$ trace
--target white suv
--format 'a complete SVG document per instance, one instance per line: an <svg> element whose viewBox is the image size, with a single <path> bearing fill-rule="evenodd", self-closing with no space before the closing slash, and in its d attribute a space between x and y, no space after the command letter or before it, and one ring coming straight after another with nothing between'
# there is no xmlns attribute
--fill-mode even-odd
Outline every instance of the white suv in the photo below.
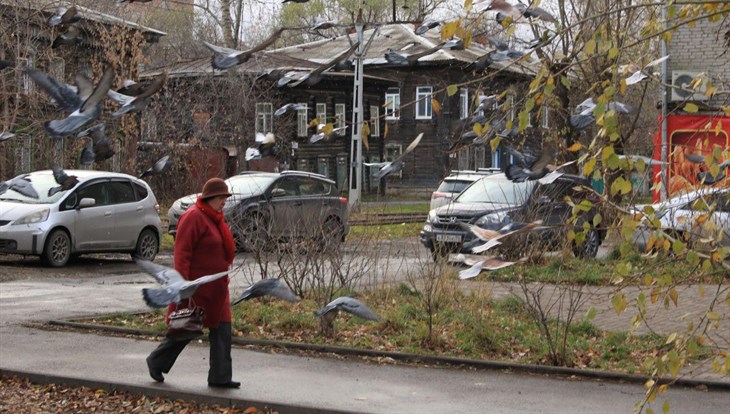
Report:
<svg viewBox="0 0 730 414"><path fill-rule="evenodd" d="M455 170L441 182L437 190L432 193L430 208L432 210L447 204L456 197L459 193L473 182L486 175L490 175L501 172L498 168L481 168L475 171L473 170Z"/></svg>
<svg viewBox="0 0 730 414"><path fill-rule="evenodd" d="M78 183L66 191L48 191L58 186L51 170L44 170L20 175L29 182L38 195L38 199L25 196L11 189L0 195L0 253L13 254L38 255L44 264L54 267L63 267L71 257L86 253L113 252L127 252L148 260L153 260L158 252L161 230L158 203L150 187L142 180L126 174L86 170L65 170L67 175L77 177Z"/></svg>

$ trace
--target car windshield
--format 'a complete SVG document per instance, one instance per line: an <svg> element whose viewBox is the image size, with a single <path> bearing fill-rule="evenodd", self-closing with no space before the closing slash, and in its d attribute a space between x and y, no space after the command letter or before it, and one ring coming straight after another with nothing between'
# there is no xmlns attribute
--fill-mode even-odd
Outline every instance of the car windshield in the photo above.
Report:
<svg viewBox="0 0 730 414"><path fill-rule="evenodd" d="M31 182L30 184L40 198L37 199L26 196L10 188L0 196L0 200L18 202L30 204L53 204L65 195L68 191L58 191L49 196L49 190L58 186L51 172L43 173L23 174L15 178L23 177Z"/></svg>
<svg viewBox="0 0 730 414"><path fill-rule="evenodd" d="M261 193L270 186L273 181L278 177L276 176L263 176L259 175L255 176L251 175L236 175L225 180L228 185L230 192L240 197L246 197Z"/></svg>
<svg viewBox="0 0 730 414"><path fill-rule="evenodd" d="M491 177L485 177L475 182L467 188L457 197L456 202L463 203L485 203L498 204L521 205L526 201L535 185L535 181L529 181L518 183L513 182L505 178Z"/></svg>
<svg viewBox="0 0 730 414"><path fill-rule="evenodd" d="M459 193L470 184L474 181L467 181L447 180L442 183L437 190L438 192L451 193Z"/></svg>

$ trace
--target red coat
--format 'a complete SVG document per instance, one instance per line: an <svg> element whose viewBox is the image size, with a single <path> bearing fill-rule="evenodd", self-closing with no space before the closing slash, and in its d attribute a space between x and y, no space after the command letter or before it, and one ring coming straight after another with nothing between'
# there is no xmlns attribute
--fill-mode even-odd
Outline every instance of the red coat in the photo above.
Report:
<svg viewBox="0 0 730 414"><path fill-rule="evenodd" d="M186 280L194 280L199 277L228 270L232 262L225 258L223 238L215 222L194 204L179 220L174 248L174 267ZM196 305L204 308L205 312L204 325L209 328L217 328L221 322L231 322L230 300L228 286L230 277L226 277L198 286L192 297ZM169 315L176 307L172 303L168 308L166 319L169 323ZM187 306L187 301L183 300L180 306Z"/></svg>

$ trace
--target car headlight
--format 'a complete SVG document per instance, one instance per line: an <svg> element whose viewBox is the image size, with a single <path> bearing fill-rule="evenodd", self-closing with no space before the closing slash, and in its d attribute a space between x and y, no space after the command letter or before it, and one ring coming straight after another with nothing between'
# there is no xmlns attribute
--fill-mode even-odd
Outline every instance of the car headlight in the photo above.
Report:
<svg viewBox="0 0 730 414"><path fill-rule="evenodd" d="M474 224L480 227L485 228L493 227L501 224L507 213L505 212L498 212L496 213L491 213L483 216L478 219Z"/></svg>
<svg viewBox="0 0 730 414"><path fill-rule="evenodd" d="M38 223L48 220L50 209L46 208L41 210L40 210L27 215L13 222L13 225L24 225Z"/></svg>
<svg viewBox="0 0 730 414"><path fill-rule="evenodd" d="M426 220L426 223L434 223L437 221L437 217L436 210L434 209L432 210L430 210Z"/></svg>

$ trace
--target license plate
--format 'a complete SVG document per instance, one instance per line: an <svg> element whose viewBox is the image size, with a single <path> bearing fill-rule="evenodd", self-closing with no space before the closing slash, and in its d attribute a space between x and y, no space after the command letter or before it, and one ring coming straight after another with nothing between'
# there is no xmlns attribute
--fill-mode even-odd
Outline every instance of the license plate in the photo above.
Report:
<svg viewBox="0 0 730 414"><path fill-rule="evenodd" d="M461 242L461 237L462 236L458 235L440 234L436 234L436 241L440 242L444 242L457 243Z"/></svg>

